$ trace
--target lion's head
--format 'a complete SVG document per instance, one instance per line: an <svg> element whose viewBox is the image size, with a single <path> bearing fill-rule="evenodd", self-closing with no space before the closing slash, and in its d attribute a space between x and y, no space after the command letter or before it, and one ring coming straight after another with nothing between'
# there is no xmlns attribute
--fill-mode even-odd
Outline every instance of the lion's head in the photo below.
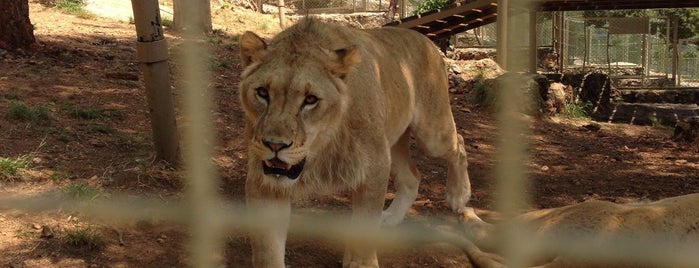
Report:
<svg viewBox="0 0 699 268"><path fill-rule="evenodd" d="M295 184L297 180L321 154L326 148L339 128L348 106L345 80L352 67L359 62L359 54L352 45L336 40L327 40L324 26L312 20L305 20L280 34L267 43L263 39L251 32L244 33L240 39L240 55L244 70L241 77L240 90L240 100L246 114L247 132L250 154L257 161L264 174L263 180L268 184L287 186Z"/></svg>

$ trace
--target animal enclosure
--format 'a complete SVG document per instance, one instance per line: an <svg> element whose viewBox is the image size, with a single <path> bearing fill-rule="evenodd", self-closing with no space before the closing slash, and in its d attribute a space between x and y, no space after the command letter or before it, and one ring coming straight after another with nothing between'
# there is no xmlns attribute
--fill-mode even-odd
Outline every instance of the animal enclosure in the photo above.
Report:
<svg viewBox="0 0 699 268"><path fill-rule="evenodd" d="M25 169L24 177L0 178L3 194L0 198L0 265L59 266L87 267L91 266L212 267L222 263L232 268L249 266L249 246L243 232L254 231L261 218L242 207L246 157L242 113L237 103L238 63L235 24L195 44L210 44L208 51L184 42L180 35L168 31L174 57L190 57L191 62L173 62L177 76L173 94L182 102L177 106L188 147L186 169L178 170L150 161L150 149L143 85L138 81L112 78L114 73L140 74L135 62L134 31L128 23L76 18L33 4L33 18L41 45L35 55L0 51L0 111L4 114L0 120L0 162L27 154L34 167ZM666 129L624 125L604 124L596 131L585 128L590 122L561 119L534 119L517 115L499 116L483 110L470 101L468 93L451 93L457 128L466 139L474 196L468 204L481 210L500 210L508 204L527 210L562 206L592 200L631 202L699 192L699 158L696 151L670 140ZM350 197L345 193L297 201L288 250L288 262L292 267L337 266L342 257L342 247L330 241L353 239L385 245L378 256L382 267L470 267L469 260L461 250L461 226L444 201L446 167L438 161L422 157L415 159L424 177L419 195L406 224L375 234L356 229L346 220ZM695 254L681 254L670 247L656 247L658 241L582 248L589 240L552 241L544 247L533 247L533 240L518 240L517 228L511 228L512 240L504 241L514 249L506 256L526 263L527 250L574 250L583 256L618 258L649 258L672 265L694 266L699 262ZM77 251L68 247L73 228L91 227L102 236L104 245L93 250ZM49 119L23 119L14 112L20 101L30 107L44 107ZM41 224L49 226L55 238L43 237ZM67 199L65 193L87 193L87 198ZM98 188L100 195L76 186L77 183ZM236 21L231 17L217 21L222 24ZM245 29L258 30L256 20ZM196 81L189 85L181 80Z"/></svg>

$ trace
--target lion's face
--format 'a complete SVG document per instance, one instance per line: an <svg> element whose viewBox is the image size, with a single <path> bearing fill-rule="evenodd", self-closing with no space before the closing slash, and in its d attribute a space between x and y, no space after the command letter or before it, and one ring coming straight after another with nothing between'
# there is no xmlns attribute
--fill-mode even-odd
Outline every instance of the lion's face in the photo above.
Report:
<svg viewBox="0 0 699 268"><path fill-rule="evenodd" d="M290 56L286 53L275 53L284 49L268 48L262 39L251 33L247 33L241 37L241 57L245 69L241 78L240 95L242 105L246 113L247 131L250 144L249 148L251 157L255 157L263 171L265 181L279 185L288 186L293 185L303 172L307 164L314 162L314 153L322 150L329 141L346 109L347 102L344 97L345 87L342 76L329 70L325 60L330 61L338 59L336 55L318 50L321 54L299 60L298 55Z"/></svg>

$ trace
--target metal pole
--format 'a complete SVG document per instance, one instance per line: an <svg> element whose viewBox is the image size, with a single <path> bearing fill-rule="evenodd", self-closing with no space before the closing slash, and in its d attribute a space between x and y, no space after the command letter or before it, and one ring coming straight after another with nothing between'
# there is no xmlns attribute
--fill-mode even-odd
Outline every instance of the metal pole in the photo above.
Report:
<svg viewBox="0 0 699 268"><path fill-rule="evenodd" d="M163 34L161 19L157 0L132 0L132 6L134 14L134 21L137 33L137 55L143 74L153 133L153 139L156 150L156 158L171 163L179 163L179 148L178 134L171 93L168 62L167 44Z"/></svg>
<svg viewBox="0 0 699 268"><path fill-rule="evenodd" d="M507 267L522 267L528 262L529 254L527 250L529 240L527 226L514 218L515 214L526 206L527 200L526 194L527 190L525 163L527 147L526 134L526 124L521 115L521 108L529 105L522 98L521 90L523 80L513 76L502 79L498 84L497 93L501 109L498 113L498 126L500 130L498 140L498 159L500 160L495 169L498 193L496 206L503 216L502 229L498 230L497 246L502 250L504 258L508 260ZM507 72L516 72L527 71L529 64L527 38L530 27L520 27L527 24L532 10L531 1L525 0L510 1L506 0L499 0L498 4L497 33L497 52L498 62Z"/></svg>
<svg viewBox="0 0 699 268"><path fill-rule="evenodd" d="M280 23L280 27L281 29L285 29L285 10L284 12L285 5L285 1L283 0L278 0L279 17Z"/></svg>
<svg viewBox="0 0 699 268"><path fill-rule="evenodd" d="M537 20L536 22L537 12L533 9L529 11L529 72L533 74L537 74L537 55L538 51L537 46Z"/></svg>
<svg viewBox="0 0 699 268"><path fill-rule="evenodd" d="M507 45L508 41L508 34L507 36L508 28L509 17L508 6L508 0L500 0L496 10L498 14L496 24L497 31L496 38L497 42L496 47L497 63L505 70L509 70L508 61Z"/></svg>
<svg viewBox="0 0 699 268"><path fill-rule="evenodd" d="M680 53L679 55L678 33L678 19L674 17L673 24L673 35L672 39L673 45L673 56L672 73L672 77L675 82L675 86L679 86L680 84L680 75L678 74L679 68L679 59Z"/></svg>

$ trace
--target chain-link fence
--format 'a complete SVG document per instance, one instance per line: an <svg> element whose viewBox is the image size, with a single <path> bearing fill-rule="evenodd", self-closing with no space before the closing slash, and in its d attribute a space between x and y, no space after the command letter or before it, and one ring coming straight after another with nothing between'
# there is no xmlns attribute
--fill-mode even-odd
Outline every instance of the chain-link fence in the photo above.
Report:
<svg viewBox="0 0 699 268"><path fill-rule="evenodd" d="M670 51L669 26L666 18L596 18L584 18L572 11L565 19L563 52L562 64L565 68L588 68L606 69L614 77L646 79L647 78L668 78L672 72L672 56ZM618 30L617 25L623 25L629 29ZM634 24L637 20L641 23Z"/></svg>
<svg viewBox="0 0 699 268"><path fill-rule="evenodd" d="M388 12L392 0L287 0L284 4L287 8L300 14L313 13L337 13L360 12ZM395 0L395 14L400 17L411 16L416 8L423 0ZM279 6L278 0L262 0L263 4L273 6Z"/></svg>
<svg viewBox="0 0 699 268"><path fill-rule="evenodd" d="M695 43L699 43L699 39L689 39L685 40L680 40L678 47L679 61L678 65L679 84L685 86L690 86L695 87L699 86L699 46Z"/></svg>

